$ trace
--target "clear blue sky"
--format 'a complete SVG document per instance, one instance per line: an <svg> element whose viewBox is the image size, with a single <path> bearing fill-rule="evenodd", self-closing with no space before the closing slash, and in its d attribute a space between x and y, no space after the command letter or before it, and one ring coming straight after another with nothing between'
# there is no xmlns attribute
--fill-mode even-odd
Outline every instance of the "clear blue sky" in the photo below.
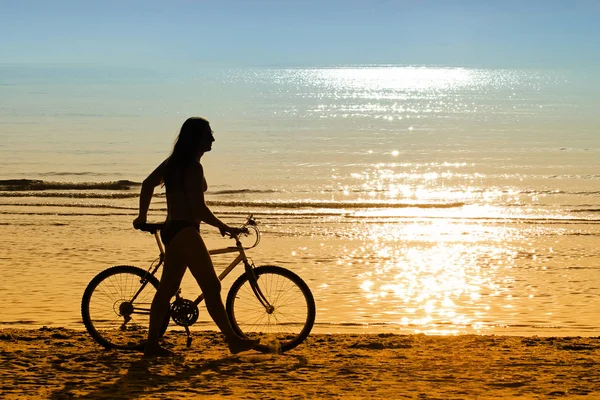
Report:
<svg viewBox="0 0 600 400"><path fill-rule="evenodd" d="M362 1L344 0L117 0L94 1L88 0L0 0L0 63L86 63L116 65L129 65L173 63L213 63L233 65L324 65L384 63L397 64L432 64L478 66L600 66L600 0L366 0Z"/></svg>

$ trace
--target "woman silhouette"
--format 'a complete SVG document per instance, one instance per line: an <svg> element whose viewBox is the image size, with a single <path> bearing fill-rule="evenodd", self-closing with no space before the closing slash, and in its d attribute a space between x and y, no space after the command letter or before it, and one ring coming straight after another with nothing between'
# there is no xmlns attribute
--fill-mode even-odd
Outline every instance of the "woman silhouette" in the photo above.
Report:
<svg viewBox="0 0 600 400"><path fill-rule="evenodd" d="M224 335L230 351L235 354L255 347L260 341L241 338L233 331L221 298L221 284L214 269L211 258L199 231L199 223L203 221L218 228L223 233L239 233L238 229L228 226L217 218L206 205L204 196L207 186L200 159L204 153L211 150L212 144L215 140L209 122L202 117L194 117L186 120L182 126L171 155L152 172L143 182L140 195L139 216L132 222L135 228L146 222L148 210L155 187L163 183L166 189L167 207L167 219L160 235L166 247L165 262L159 287L151 305L148 339L144 353L145 357L173 355L170 351L161 347L158 342L160 326L168 311L170 299L174 296L188 267L202 290L209 314Z"/></svg>

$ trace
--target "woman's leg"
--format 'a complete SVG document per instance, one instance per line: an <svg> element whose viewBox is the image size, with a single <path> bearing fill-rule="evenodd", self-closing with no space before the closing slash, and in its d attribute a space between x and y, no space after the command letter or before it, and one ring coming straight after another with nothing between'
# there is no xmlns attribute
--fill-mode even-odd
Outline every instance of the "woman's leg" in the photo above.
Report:
<svg viewBox="0 0 600 400"><path fill-rule="evenodd" d="M241 339L234 331L227 316L221 297L221 284L217 276L209 253L204 242L197 231L190 227L182 230L170 244L171 250L181 254L183 259L202 290L207 309L210 315L223 334L224 334L230 350L234 354L238 352L251 349L260 342L256 340Z"/></svg>
<svg viewBox="0 0 600 400"><path fill-rule="evenodd" d="M180 254L169 247L165 256L165 262L159 286L152 302L150 313L150 323L148 335L148 340L144 352L145 356L153 356L168 355L171 353L159 346L159 335L161 327L166 316L170 305L170 300L176 293L180 286L182 278L186 270L186 266Z"/></svg>

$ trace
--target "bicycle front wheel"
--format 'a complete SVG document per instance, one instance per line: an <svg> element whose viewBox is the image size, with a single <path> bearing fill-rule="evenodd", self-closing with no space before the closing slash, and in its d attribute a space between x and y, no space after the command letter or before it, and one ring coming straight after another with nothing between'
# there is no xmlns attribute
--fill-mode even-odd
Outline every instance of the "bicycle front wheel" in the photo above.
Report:
<svg viewBox="0 0 600 400"><path fill-rule="evenodd" d="M99 273L88 285L83 295L81 308L84 325L92 337L101 345L107 348L113 348L129 350L142 350L147 339L151 304L159 284L158 279L144 270L133 266L115 266ZM161 328L160 337L165 333L168 323L168 317Z"/></svg>
<svg viewBox="0 0 600 400"><path fill-rule="evenodd" d="M227 312L233 328L236 333L242 337L254 339L261 338L261 345L256 349L263 352L283 352L293 349L305 340L314 325L316 310L314 298L308 286L298 275L286 269L276 266L262 266L254 269L258 285L268 304L263 304L256 295L246 273L239 277L233 284L228 294L226 305Z"/></svg>

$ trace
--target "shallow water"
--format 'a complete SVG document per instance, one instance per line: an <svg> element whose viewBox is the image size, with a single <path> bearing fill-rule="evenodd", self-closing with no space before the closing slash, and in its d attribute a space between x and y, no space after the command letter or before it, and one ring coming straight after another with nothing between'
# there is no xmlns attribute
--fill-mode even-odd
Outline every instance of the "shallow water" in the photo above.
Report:
<svg viewBox="0 0 600 400"><path fill-rule="evenodd" d="M264 231L263 243L251 253L256 264L277 264L291 268L307 280L316 297L318 310L316 331L373 331L448 333L472 332L564 335L596 335L600 327L596 320L599 286L600 142L596 75L575 71L378 67L317 69L201 69L193 71L125 71L117 69L0 68L1 100L10 105L0 108L0 156L5 161L0 173L0 222L5 233L0 258L0 296L4 302L0 325L57 325L81 328L79 304L85 286L96 273L118 263L147 266L156 253L152 238L130 228L137 209L138 184L167 154L180 124L186 116L201 114L211 119L217 140L212 151L203 157L209 188L207 199L214 211L229 222L241 222L246 214L255 213ZM164 218L165 201L159 189L150 217L158 222ZM223 240L205 226L203 232L212 247L223 246ZM183 291L192 297L197 291L188 276ZM212 327L204 310L198 328ZM219 269L226 262L216 258Z"/></svg>
<svg viewBox="0 0 600 400"><path fill-rule="evenodd" d="M256 265L276 264L292 269L306 280L315 295L318 313L316 330L324 332L350 331L455 333L474 332L552 335L572 334L593 336L598 332L597 312L600 252L597 245L600 224L588 222L486 220L462 218L372 218L352 219L345 216L314 216L310 218L259 215L264 234L260 246L249 253ZM133 213L120 215L49 215L22 215L6 225L3 277L0 292L5 303L2 325L47 325L80 327L79 304L84 288L95 274L110 265L127 264L149 267L157 252L152 237L129 228ZM203 230L211 249L228 244L206 226ZM183 287L183 296L193 298L199 293L194 281L187 275ZM231 260L226 256L215 256L215 264L220 271ZM207 314L202 308L199 328L211 327ZM241 271L236 270L224 283L224 293ZM241 221L241 216L228 216L228 222Z"/></svg>

